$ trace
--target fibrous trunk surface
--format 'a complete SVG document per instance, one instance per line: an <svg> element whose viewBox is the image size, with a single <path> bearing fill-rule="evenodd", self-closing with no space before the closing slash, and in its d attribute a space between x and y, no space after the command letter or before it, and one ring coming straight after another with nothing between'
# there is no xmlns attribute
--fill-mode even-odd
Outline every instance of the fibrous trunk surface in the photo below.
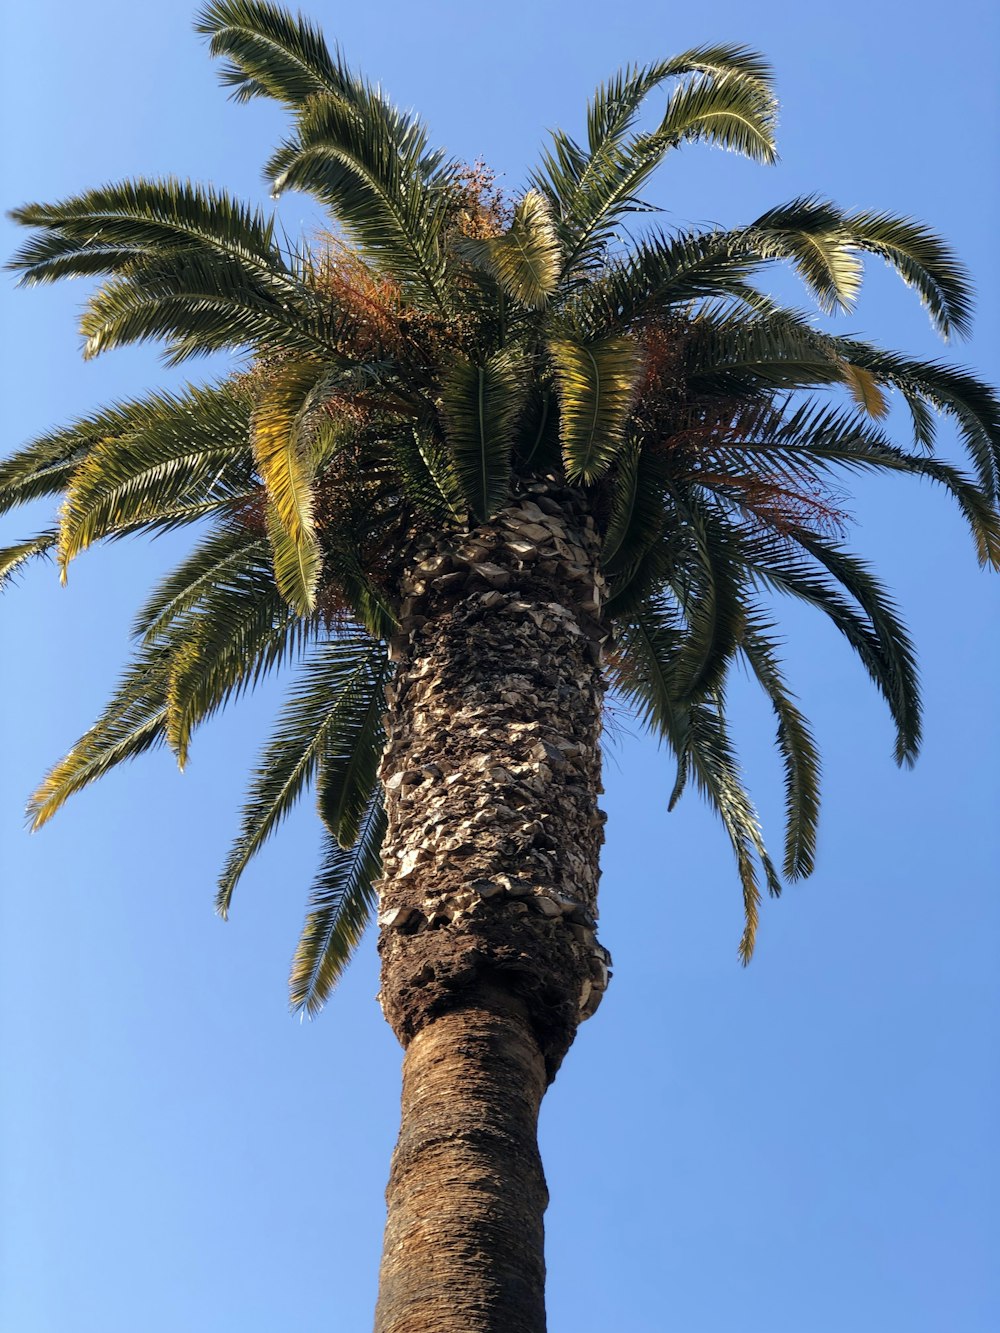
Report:
<svg viewBox="0 0 1000 1333"><path fill-rule="evenodd" d="M542 1217L548 1199L536 1138L538 1109L546 1086L544 1065L522 1005L501 992L484 988L478 999L440 1016L413 1039L404 1058L403 1096L404 1114L387 1193L389 1204L375 1333L542 1333L545 1327Z"/></svg>
<svg viewBox="0 0 1000 1333"><path fill-rule="evenodd" d="M389 736L382 767L388 815L380 909L383 1011L406 1049L402 1128L387 1195L389 1207L377 1333L538 1333L544 1329L542 1231L545 1191L534 1138L538 1104L583 1019L595 1011L608 981L610 957L596 940L598 857L605 817L597 805L600 783L602 595L596 531L577 494L541 480L528 486L493 522L449 542L418 550L403 587L402 633L392 648L400 669L390 697ZM512 1226L520 1238L515 1249L499 1233Z"/></svg>

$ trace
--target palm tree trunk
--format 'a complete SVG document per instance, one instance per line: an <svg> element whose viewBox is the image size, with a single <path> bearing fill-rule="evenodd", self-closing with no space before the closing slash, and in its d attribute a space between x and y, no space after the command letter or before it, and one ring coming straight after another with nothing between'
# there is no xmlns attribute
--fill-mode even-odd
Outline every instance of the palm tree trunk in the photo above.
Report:
<svg viewBox="0 0 1000 1333"><path fill-rule="evenodd" d="M491 523L450 544L420 551L404 586L403 632L393 648L400 667L390 700L389 737L382 767L388 814L380 908L383 1010L405 1049L402 1128L387 1193L388 1217L375 1333L544 1333L542 1217L547 1197L534 1134L539 1104L582 1020L594 1011L607 984L609 957L595 939L598 860L604 817L597 807L600 782L602 591L594 526L573 492L539 481Z"/></svg>
<svg viewBox="0 0 1000 1333"><path fill-rule="evenodd" d="M426 1330L462 1330L471 1333L538 1333L545 1328L544 1294L543 1215L548 1196L536 1141L537 1115L546 1084L545 1066L522 1004L495 988L430 1022L412 1039L403 1061L403 1118L387 1191L388 1214L376 1322L377 1333L415 1333Z"/></svg>

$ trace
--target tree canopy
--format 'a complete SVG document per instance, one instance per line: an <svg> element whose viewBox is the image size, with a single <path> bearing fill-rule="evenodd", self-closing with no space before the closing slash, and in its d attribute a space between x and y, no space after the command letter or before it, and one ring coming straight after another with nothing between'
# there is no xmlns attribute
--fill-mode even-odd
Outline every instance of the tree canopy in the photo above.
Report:
<svg viewBox="0 0 1000 1333"><path fill-rule="evenodd" d="M650 176L677 147L704 141L766 163L774 157L775 94L767 63L747 48L719 44L619 73L594 93L581 143L559 130L523 189L506 198L482 163L469 167L432 148L425 126L352 70L308 22L258 0L216 0L198 18L234 99L272 98L288 108L292 128L264 166L273 191L305 190L329 210L329 231L294 241L267 215L212 188L174 180L131 180L13 213L32 234L10 263L29 285L75 276L99 279L80 319L87 357L144 340L162 344L168 365L218 351L238 358L219 380L118 403L42 436L0 465L0 507L61 496L56 523L2 553L4 573L51 554L62 572L92 543L190 525L192 554L154 590L135 620L136 652L104 714L40 785L30 807L37 828L73 793L126 759L165 743L184 764L194 729L272 670L298 663L286 707L262 755L217 896L224 914L243 869L311 783L329 836L292 972L292 1002L314 1011L329 994L370 916L384 820L376 771L400 619L399 569L423 533L464 532L496 519L519 480L550 475L585 494L601 536L608 598L602 606L610 682L677 760L671 803L693 782L719 814L736 856L747 919L739 953L751 957L761 888L781 891L730 737L725 692L733 667L745 664L772 703L786 784L785 877L813 869L819 797L818 751L782 671L775 593L804 601L829 617L885 700L896 728L895 760L913 762L921 737L914 651L889 593L845 541L849 520L840 488L850 472L893 472L924 478L947 490L967 520L981 564L1000 565L997 507L1000 402L971 372L830 332L812 315L777 303L764 290L770 266L789 265L821 314L852 309L868 257L886 262L914 291L942 336L962 336L970 326L970 282L947 246L922 224L886 213L846 211L819 197L796 198L735 229L628 231ZM969 456L965 472L935 455L936 421L952 418ZM898 398L910 409L912 440L888 434L889 407ZM638 124L649 105L660 118L651 130Z"/></svg>

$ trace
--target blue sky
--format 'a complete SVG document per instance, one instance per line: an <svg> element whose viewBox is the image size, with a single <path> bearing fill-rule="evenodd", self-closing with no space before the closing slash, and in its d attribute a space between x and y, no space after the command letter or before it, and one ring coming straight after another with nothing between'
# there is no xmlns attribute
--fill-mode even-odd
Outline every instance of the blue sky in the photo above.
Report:
<svg viewBox="0 0 1000 1333"><path fill-rule="evenodd" d="M548 1222L550 1330L728 1333L994 1333L1000 1323L997 1277L997 945L998 580L977 570L968 536L942 498L914 484L857 488L853 539L895 589L920 648L928 718L924 754L913 773L894 769L888 720L844 649L807 613L786 616L790 673L824 748L826 801L817 874L765 908L755 963L738 967L739 889L722 833L693 795L666 817L671 771L653 744L623 729L608 746L602 937L615 956L615 981L598 1016L585 1027L546 1102L541 1133L552 1199ZM247 875L227 926L213 917L210 900L244 782L279 696L270 689L205 731L182 778L164 753L150 756L74 800L43 834L26 836L20 810L36 779L94 718L126 654L129 619L145 588L186 546L175 538L86 554L62 590L51 567L39 567L5 597L0 681L5 749L0 795L3 879L0 1326L25 1333L313 1333L370 1326L382 1222L382 1194L397 1118L399 1052L377 1009L373 940L320 1020L302 1025L288 1016L283 988L318 844L313 812L305 806ZM752 43L774 62L782 104L779 166L768 170L704 148L689 148L660 173L651 192L669 224L747 221L770 205L805 192L922 217L950 240L973 270L981 298L972 343L941 350L911 292L875 269L857 311L840 324L929 357L944 352L995 376L998 324L996 141L1000 20L993 4L959 0L946 6L851 0L834 7L720 0L705 6L433 3L342 7L316 0L309 12L456 156L489 160L512 190L523 182L548 126L578 127L592 86L616 68L717 39ZM182 3L37 3L4 18L6 123L15 126L4 172L5 204L60 197L126 175L180 173L264 200L258 167L282 128L273 109L228 104ZM177 380L141 348L84 365L74 327L79 288L3 293L8 447L109 399ZM766 706L737 685L743 755L773 843L780 837L780 782ZM315 224L309 205L292 197L280 209L289 231ZM39 514L6 523L5 542L26 534Z"/></svg>

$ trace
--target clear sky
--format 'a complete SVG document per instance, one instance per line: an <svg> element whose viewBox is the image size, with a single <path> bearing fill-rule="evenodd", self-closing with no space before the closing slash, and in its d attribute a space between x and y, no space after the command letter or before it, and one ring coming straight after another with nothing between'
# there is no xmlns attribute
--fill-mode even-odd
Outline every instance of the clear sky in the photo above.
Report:
<svg viewBox="0 0 1000 1333"><path fill-rule="evenodd" d="M551 1333L997 1333L997 1145L997 773L1000 580L977 571L969 538L940 495L906 482L862 486L852 501L855 545L877 562L901 601L922 653L927 741L915 772L893 767L889 721L847 653L814 617L787 618L790 672L824 749L826 803L817 874L766 907L753 966L738 967L739 888L722 832L692 794L667 818L671 770L652 744L625 731L608 746L602 937L615 956L615 979L599 1015L585 1026L545 1105L541 1132L553 1202L547 1218ZM20 814L31 785L93 719L125 657L129 619L148 583L185 549L183 538L86 554L61 590L52 567L39 567L7 595L3 609L2 940L2 1263L0 1327L13 1333L347 1333L370 1327L382 1225L382 1191L396 1128L399 1052L377 1009L374 941L368 938L346 983L317 1022L290 1019L283 989L317 849L317 825L308 803L245 877L228 926L212 916L212 894L248 769L277 702L270 690L203 732L182 778L165 752L152 755L75 799L44 833L28 838ZM835 5L715 0L701 6L525 0L481 6L450 0L341 6L314 0L309 11L399 103L419 108L452 154L489 160L512 190L523 182L549 126L579 127L586 95L614 68L716 39L752 43L776 65L782 105L779 166L768 170L698 146L675 157L652 189L668 223L747 221L772 204L815 189L845 204L915 214L945 234L973 269L981 296L973 341L946 352L997 377L999 298L996 163L1000 21L992 0L843 0ZM8 9L3 40L7 204L56 198L130 174L179 173L264 200L258 168L282 127L276 110L228 104L181 1L41 0ZM5 448L113 398L178 380L141 348L82 364L74 324L80 288L15 292L4 290ZM858 311L840 325L928 356L939 350L914 296L876 270ZM780 840L780 783L765 705L738 687L743 754L774 845ZM280 211L293 233L315 215L295 196ZM4 528L10 542L34 529L22 515Z"/></svg>

